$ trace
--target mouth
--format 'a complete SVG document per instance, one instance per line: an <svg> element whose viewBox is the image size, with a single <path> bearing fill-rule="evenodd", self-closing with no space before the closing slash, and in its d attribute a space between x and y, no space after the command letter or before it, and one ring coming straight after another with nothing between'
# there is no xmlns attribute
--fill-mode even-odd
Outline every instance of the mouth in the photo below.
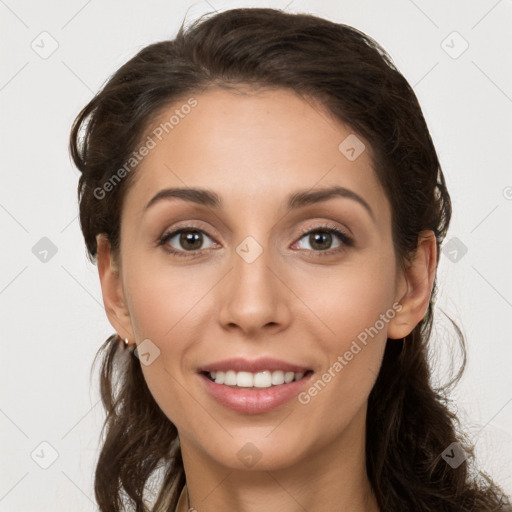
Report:
<svg viewBox="0 0 512 512"><path fill-rule="evenodd" d="M278 408L289 402L308 386L314 373L312 369L307 367L291 364L281 360L266 358L250 361L245 359L237 358L211 364L198 369L198 375L202 383L204 391L220 406L245 415L261 414Z"/></svg>
<svg viewBox="0 0 512 512"><path fill-rule="evenodd" d="M313 368L270 357L262 357L258 359L250 359L237 357L205 365L197 369L204 390L217 404L242 414L254 414L263 413L277 408L292 400L307 386L314 373Z"/></svg>
<svg viewBox="0 0 512 512"><path fill-rule="evenodd" d="M213 382L217 384L234 388L247 389L266 389L299 381L308 377L314 372L310 369L299 372L280 370L265 370L257 372L241 371L230 370L224 371L201 371L200 373Z"/></svg>

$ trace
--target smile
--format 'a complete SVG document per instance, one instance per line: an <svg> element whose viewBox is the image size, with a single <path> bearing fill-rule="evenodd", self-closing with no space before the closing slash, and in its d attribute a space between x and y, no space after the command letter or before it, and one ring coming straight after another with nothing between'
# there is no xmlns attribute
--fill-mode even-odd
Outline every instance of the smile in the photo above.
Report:
<svg viewBox="0 0 512 512"><path fill-rule="evenodd" d="M205 365L197 369L205 393L212 398L219 405L236 412L248 415L259 414L273 410L285 404L291 400L307 387L314 373L312 369L302 365L266 357L255 360L250 360L243 358L234 358Z"/></svg>
<svg viewBox="0 0 512 512"><path fill-rule="evenodd" d="M217 384L222 384L226 386L234 386L242 388L269 388L273 386L278 386L300 380L308 372L297 372L278 370L273 371L267 370L254 373L246 371L241 371L237 372L232 369L227 371L220 371L204 372L208 377Z"/></svg>

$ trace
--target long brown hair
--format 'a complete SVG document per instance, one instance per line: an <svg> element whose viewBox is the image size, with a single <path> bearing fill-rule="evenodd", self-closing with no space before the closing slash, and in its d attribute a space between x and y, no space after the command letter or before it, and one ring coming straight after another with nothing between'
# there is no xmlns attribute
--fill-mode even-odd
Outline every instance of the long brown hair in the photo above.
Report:
<svg viewBox="0 0 512 512"><path fill-rule="evenodd" d="M398 260L404 264L416 248L420 231L433 230L437 238L438 253L451 219L451 202L438 158L415 93L380 45L357 29L307 14L290 14L273 8L234 9L202 17L186 29L183 23L175 39L149 45L121 67L76 118L71 133L70 152L81 173L78 190L81 226L90 260L96 261L96 234L106 233L115 255L119 248L120 220L123 197L136 171L126 172L115 186L105 187L147 135L150 124L164 108L213 86L232 87L243 84L260 87L289 89L308 99L319 100L333 116L371 143L374 168L392 206L393 239ZM381 511L470 511L511 510L508 499L489 477L475 468L472 447L459 429L457 417L449 408L448 387L436 389L431 385L428 352L436 284L425 316L403 343L388 340L382 366L368 402L366 445L366 469ZM103 430L104 438L95 473L95 494L101 511L148 510L145 492L152 476L161 471L154 510L166 507L173 510L185 480L177 430L155 402L145 382L138 359L113 334L96 354L103 356L101 371L101 395L107 415ZM455 469L441 456L453 442L460 442L468 457ZM465 364L464 341L458 328L464 359L461 369L449 387L459 379Z"/></svg>

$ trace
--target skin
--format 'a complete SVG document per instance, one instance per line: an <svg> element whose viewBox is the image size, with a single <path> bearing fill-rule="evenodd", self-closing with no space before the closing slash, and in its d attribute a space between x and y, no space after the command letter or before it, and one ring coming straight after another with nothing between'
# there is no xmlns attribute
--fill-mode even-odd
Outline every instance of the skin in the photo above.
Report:
<svg viewBox="0 0 512 512"><path fill-rule="evenodd" d="M215 88L194 96L199 104L141 161L133 185L128 189L122 211L120 255L117 259L103 234L98 236L98 266L105 308L111 324L123 338L137 344L148 338L160 349L160 356L142 370L153 397L179 432L191 506L202 512L233 510L242 512L323 511L330 510L379 511L365 471L365 422L368 396L378 374L387 338L400 339L409 334L426 313L436 267L435 237L429 230L420 234L417 252L405 270L400 267L393 245L390 204L372 168L370 144L361 138L367 149L354 161L349 161L337 148L352 130L327 114L321 106L285 90L237 92ZM315 373L313 381L327 371L363 330L374 324L396 302L402 307L352 360L306 405L294 399L272 411L248 416L225 408L206 392L197 371L199 366L237 356L253 359L267 356L310 367ZM346 187L369 203L374 217L356 200L338 197L287 212L286 199L291 192L334 186ZM164 233L191 225L204 232L201 250L191 257L174 256L156 244ZM159 190L170 187L206 187L221 196L224 207L217 209L178 199L162 200L145 211L145 206ZM300 230L319 226L336 225L354 238L353 246L346 246L334 234L324 253L341 246L343 250L322 257L313 237ZM253 263L247 263L235 250L248 235L254 238L264 251ZM248 441L257 447L262 458L250 469L236 455ZM192 250L176 236L166 244L183 252ZM154 124L168 119L178 105L171 106Z"/></svg>

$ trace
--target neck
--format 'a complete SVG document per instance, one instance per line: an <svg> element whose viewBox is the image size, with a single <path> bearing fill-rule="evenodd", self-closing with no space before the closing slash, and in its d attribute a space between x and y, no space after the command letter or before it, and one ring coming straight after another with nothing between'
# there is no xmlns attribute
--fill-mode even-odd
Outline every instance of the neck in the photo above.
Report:
<svg viewBox="0 0 512 512"><path fill-rule="evenodd" d="M366 410L362 410L338 438L322 447L314 446L306 453L302 453L301 458L284 468L258 470L257 466L248 470L235 469L224 466L209 457L194 444L181 439L181 444L189 498L189 506L200 512L217 512L221 510L236 510L240 512L305 512L324 512L328 510L359 512L380 512L366 473L365 456L365 426Z"/></svg>

